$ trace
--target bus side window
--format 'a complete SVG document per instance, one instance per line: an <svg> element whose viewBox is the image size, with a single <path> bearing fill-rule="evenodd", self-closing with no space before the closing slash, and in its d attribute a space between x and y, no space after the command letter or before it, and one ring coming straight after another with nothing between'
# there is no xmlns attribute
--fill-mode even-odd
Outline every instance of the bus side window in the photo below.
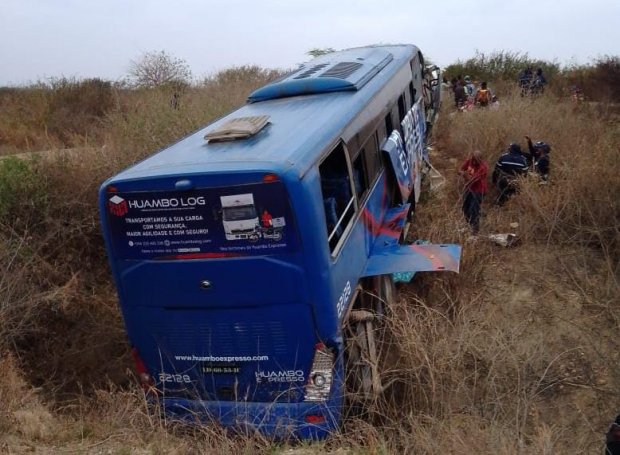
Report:
<svg viewBox="0 0 620 455"><path fill-rule="evenodd" d="M379 153L377 141L377 134L375 131L370 137L364 145L362 153L364 154L365 164L366 162L367 180L370 187L380 172L381 166L381 159Z"/></svg>
<svg viewBox="0 0 620 455"><path fill-rule="evenodd" d="M396 105L396 103L392 108L391 114L392 122L394 126L394 129L398 130L402 137L402 130L401 123L399 117L399 111Z"/></svg>
<svg viewBox="0 0 620 455"><path fill-rule="evenodd" d="M367 168L364 157L365 155L365 150L366 149L362 148L354 159L352 164L353 178L357 196L358 202L361 202L366 194L369 184Z"/></svg>
<svg viewBox="0 0 620 455"><path fill-rule="evenodd" d="M399 97L398 101L398 105L399 123L402 122L405 117L406 113L405 100L405 93L403 92Z"/></svg>
<svg viewBox="0 0 620 455"><path fill-rule="evenodd" d="M413 85L413 82L410 82L409 85L409 91L412 107L415 103L416 101L415 94L416 96L416 91Z"/></svg>
<svg viewBox="0 0 620 455"><path fill-rule="evenodd" d="M354 198L351 187L351 179L347 163L345 151L342 143L339 143L323 162L320 164L319 169L328 237L330 251L334 252L348 225L353 219L353 215L355 211Z"/></svg>
<svg viewBox="0 0 620 455"><path fill-rule="evenodd" d="M377 131L374 133L377 137L379 145L383 144L383 143L388 136L390 132L390 131L387 130L387 125L384 123L380 123L380 121L377 127Z"/></svg>
<svg viewBox="0 0 620 455"><path fill-rule="evenodd" d="M385 117L385 123L386 133L386 137L389 137L394 128L393 129L392 116L391 118L392 114L391 112L388 112Z"/></svg>

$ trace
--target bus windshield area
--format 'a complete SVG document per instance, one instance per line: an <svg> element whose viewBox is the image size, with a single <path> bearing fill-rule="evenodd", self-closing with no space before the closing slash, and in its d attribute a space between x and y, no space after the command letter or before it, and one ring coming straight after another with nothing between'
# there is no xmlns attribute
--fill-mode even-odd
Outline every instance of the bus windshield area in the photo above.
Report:
<svg viewBox="0 0 620 455"><path fill-rule="evenodd" d="M252 205L247 205L245 206L229 207L223 208L223 221L234 221L249 220L257 218L256 208Z"/></svg>

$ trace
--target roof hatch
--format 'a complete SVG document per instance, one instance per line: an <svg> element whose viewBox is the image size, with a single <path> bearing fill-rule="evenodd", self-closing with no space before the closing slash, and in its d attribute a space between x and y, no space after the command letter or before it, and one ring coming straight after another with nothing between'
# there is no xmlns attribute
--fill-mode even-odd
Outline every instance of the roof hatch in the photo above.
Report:
<svg viewBox="0 0 620 455"><path fill-rule="evenodd" d="M343 91L352 91L359 90L364 85L393 59L393 55L384 49L368 47L370 48L357 48L325 55L303 65L290 75L273 83L258 89L249 96L248 102L255 102L292 96Z"/></svg>
<svg viewBox="0 0 620 455"><path fill-rule="evenodd" d="M245 139L256 134L264 128L269 122L269 116L265 115L260 116L240 117L229 120L213 130L205 134L204 138L210 143L215 142L230 141L240 139Z"/></svg>

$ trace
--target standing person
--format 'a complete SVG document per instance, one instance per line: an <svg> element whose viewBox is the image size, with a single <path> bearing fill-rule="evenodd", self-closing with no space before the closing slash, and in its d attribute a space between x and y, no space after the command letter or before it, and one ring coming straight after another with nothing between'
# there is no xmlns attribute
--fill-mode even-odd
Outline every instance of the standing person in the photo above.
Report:
<svg viewBox="0 0 620 455"><path fill-rule="evenodd" d="M466 95L463 81L459 78L455 82L453 88L454 91L455 107L459 108L463 106L466 100Z"/></svg>
<svg viewBox="0 0 620 455"><path fill-rule="evenodd" d="M475 98L475 104L481 107L485 107L489 106L492 98L492 94L490 90L487 85L487 82L483 81L481 84L480 88L477 92Z"/></svg>
<svg viewBox="0 0 620 455"><path fill-rule="evenodd" d="M441 85L441 101L443 104L443 101L449 99L452 89L452 85L449 81L446 76L444 76Z"/></svg>
<svg viewBox="0 0 620 455"><path fill-rule="evenodd" d="M549 177L550 165L549 155L551 148L549 144L543 141L536 141L534 144L529 136L524 136L528 144L529 156L527 157L529 166L539 175L544 182L547 182Z"/></svg>
<svg viewBox="0 0 620 455"><path fill-rule="evenodd" d="M519 73L518 80L518 84L521 89L521 95L522 97L529 94L533 78L533 75L531 67L527 67Z"/></svg>
<svg viewBox="0 0 620 455"><path fill-rule="evenodd" d="M509 197L517 192L517 176L527 173L528 165L526 158L523 154L520 146L516 143L511 143L506 152L499 157L494 169L492 177L492 181L500 192L496 201L497 205L503 205Z"/></svg>
<svg viewBox="0 0 620 455"><path fill-rule="evenodd" d="M481 205L488 188L487 183L488 165L483 159L482 154L479 150L475 150L461 166L458 173L463 178L465 186L463 196L463 212L467 221L470 225L474 236L478 234L480 222Z"/></svg>
<svg viewBox="0 0 620 455"><path fill-rule="evenodd" d="M468 101L473 102L475 98L476 94L476 88L471 79L470 76L465 76L464 80L465 84L465 93L467 97Z"/></svg>
<svg viewBox="0 0 620 455"><path fill-rule="evenodd" d="M538 68L535 75L532 77L531 92L534 94L542 94L544 91L544 87L547 82L543 72L542 68Z"/></svg>

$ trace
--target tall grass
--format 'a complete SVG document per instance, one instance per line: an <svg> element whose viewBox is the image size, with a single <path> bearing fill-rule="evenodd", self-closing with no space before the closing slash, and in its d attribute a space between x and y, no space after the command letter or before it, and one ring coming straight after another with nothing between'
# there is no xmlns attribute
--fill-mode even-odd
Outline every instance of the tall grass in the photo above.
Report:
<svg viewBox="0 0 620 455"><path fill-rule="evenodd" d="M620 181L615 175L620 145L620 128L585 105L578 105L547 95L534 99L507 94L499 111L479 110L462 114L444 112L436 129L434 163L447 179L440 193L428 196L418 207L413 236L437 242L452 241L464 244L460 275L421 275L399 289L399 300L386 319L383 351L385 395L361 415L352 412L339 434L322 443L294 448L300 453L559 453L589 453L599 451L606 425L614 416L620 382L617 351L618 261L620 257L618 192ZM170 90L130 90L115 98L115 106L105 113L100 137L106 146L72 154L58 154L30 161L0 160L0 350L0 447L18 453L25 444L44 452L59 448L80 452L109 451L123 453L138 451L190 453L291 453L291 447L256 436L233 436L216 427L178 428L147 410L142 395L132 383L124 333L100 235L96 202L97 187L104 178L242 103L249 91L278 74L249 66L215 75L182 93L177 108L170 107ZM525 134L551 143L551 185L541 186L535 179L521 181L521 192L500 209L485 202L481 238L474 244L458 231L464 224L455 169L471 150L480 149L491 165L510 141L522 142ZM484 234L507 231L518 220L519 247L507 250L484 240ZM43 133L30 126L32 138Z"/></svg>
<svg viewBox="0 0 620 455"><path fill-rule="evenodd" d="M567 88L575 86L580 88L583 91L585 98L597 101L605 101L620 102L620 56L605 56L597 58L592 64L570 66L564 70L564 74Z"/></svg>
<svg viewBox="0 0 620 455"><path fill-rule="evenodd" d="M89 79L81 80L66 78L58 78L27 87L9 88L0 88L0 154L7 154L22 150L45 150L58 147L72 147L89 143L101 143L102 121L105 116L114 106L116 93L110 82L99 79Z"/></svg>

